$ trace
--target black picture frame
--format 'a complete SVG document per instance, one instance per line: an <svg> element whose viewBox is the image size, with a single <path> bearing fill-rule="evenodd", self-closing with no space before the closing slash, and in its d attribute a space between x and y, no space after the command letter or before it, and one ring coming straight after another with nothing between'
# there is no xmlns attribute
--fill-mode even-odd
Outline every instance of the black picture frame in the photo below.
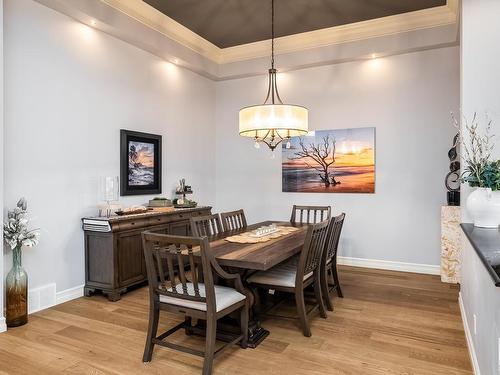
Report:
<svg viewBox="0 0 500 375"><path fill-rule="evenodd" d="M158 135L122 129L120 131L120 183L121 187L120 192L120 196L156 194L160 194L162 185L162 170L161 166L162 150L162 136ZM129 166L129 151L130 143L136 143L147 144L144 147L149 155L148 145L152 145L153 163L152 167L148 166L144 166L139 163L138 169L145 171L146 176L142 177L144 181L134 183L130 183L129 177L134 173ZM147 179L151 179L151 183L147 183ZM137 145L131 145L135 147Z"/></svg>

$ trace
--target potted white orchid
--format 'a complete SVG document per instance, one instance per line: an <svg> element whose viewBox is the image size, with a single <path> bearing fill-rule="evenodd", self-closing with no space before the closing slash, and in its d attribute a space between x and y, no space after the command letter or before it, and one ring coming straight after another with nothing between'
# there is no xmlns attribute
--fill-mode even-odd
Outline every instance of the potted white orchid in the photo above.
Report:
<svg viewBox="0 0 500 375"><path fill-rule="evenodd" d="M29 219L27 217L27 203L25 199L21 198L14 209L8 211L7 219L4 223L4 240L11 247L13 254L13 265L6 279L6 322L8 327L16 327L27 323L28 279L27 275L22 266L22 247L32 247L38 244L40 235L39 230L28 230Z"/></svg>

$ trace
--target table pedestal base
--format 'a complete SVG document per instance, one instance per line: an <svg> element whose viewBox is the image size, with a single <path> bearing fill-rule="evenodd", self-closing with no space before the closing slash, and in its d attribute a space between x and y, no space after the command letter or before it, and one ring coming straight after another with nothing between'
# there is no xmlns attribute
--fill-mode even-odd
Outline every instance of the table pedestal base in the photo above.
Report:
<svg viewBox="0 0 500 375"><path fill-rule="evenodd" d="M246 345L250 348L256 348L270 333L269 331L261 327L259 322L253 321L249 323L248 344Z"/></svg>

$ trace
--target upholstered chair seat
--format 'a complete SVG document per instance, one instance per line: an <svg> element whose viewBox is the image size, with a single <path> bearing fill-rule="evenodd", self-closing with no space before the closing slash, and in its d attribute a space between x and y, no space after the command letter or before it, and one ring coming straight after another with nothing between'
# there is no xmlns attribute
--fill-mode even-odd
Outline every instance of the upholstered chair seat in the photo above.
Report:
<svg viewBox="0 0 500 375"><path fill-rule="evenodd" d="M216 310L218 312L245 299L245 296L234 289L229 287L214 285L215 290ZM206 311L207 307L205 302L193 301L164 295L160 295L159 300L164 303L190 308L202 311ZM186 285L188 295L195 296L194 286L193 283L188 282ZM199 290L200 297L206 297L205 286L202 282L198 284ZM183 291L182 284L177 284L175 290L182 295ZM172 288L168 288L168 292L172 292Z"/></svg>
<svg viewBox="0 0 500 375"><path fill-rule="evenodd" d="M266 271L260 271L250 276L247 280L247 282L252 283L263 285L271 285L294 288L295 286L297 270L298 258L278 265ZM309 272L308 274L304 275L304 282L308 279L313 276L313 272Z"/></svg>

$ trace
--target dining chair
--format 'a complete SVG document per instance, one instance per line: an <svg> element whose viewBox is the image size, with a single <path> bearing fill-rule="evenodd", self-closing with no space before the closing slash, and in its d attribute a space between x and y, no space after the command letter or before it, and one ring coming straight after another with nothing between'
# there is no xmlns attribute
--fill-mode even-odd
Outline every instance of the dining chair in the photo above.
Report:
<svg viewBox="0 0 500 375"><path fill-rule="evenodd" d="M244 212L241 208L240 210L222 213L220 214L224 231L236 230L244 228L247 226L247 223Z"/></svg>
<svg viewBox="0 0 500 375"><path fill-rule="evenodd" d="M339 281L337 269L337 260L338 246L341 233L345 217L345 212L331 219L328 231L327 238L325 242L325 248L320 270L321 268L321 285L322 295L325 300L327 309L333 312L333 305L330 299L330 292L336 290L338 297L343 298L343 295ZM329 283L328 279L330 272L333 279L333 284Z"/></svg>
<svg viewBox="0 0 500 375"><path fill-rule="evenodd" d="M248 302L239 274L229 274L220 267L211 253L207 237L202 238L166 235L143 231L142 236L149 285L150 303L148 333L142 362L151 362L154 345L158 345L199 356L204 357L203 369L202 374L207 375L211 374L214 359L225 349L239 342L242 348L246 348L248 331ZM164 340L178 330L191 328L191 318L200 319L206 321L206 328L205 351L197 350ZM241 334L235 334L227 344L215 351L217 320L240 309L240 324ZM182 314L186 317L183 322L157 336L159 315L161 310ZM234 288L223 286L214 285L212 271L222 278L234 281ZM198 282L196 269L201 267L204 277L204 283ZM185 262L190 266L191 273L187 273L184 266ZM178 261L178 269L174 272L174 258ZM199 257L195 263L195 251Z"/></svg>
<svg viewBox="0 0 500 375"><path fill-rule="evenodd" d="M251 285L255 287L268 290L271 289L282 292L293 293L295 296L296 306L301 328L304 336L311 337L311 332L308 320L308 315L318 307L321 318L326 318L326 313L323 300L321 293L320 276L320 266L323 254L326 237L330 220L325 221L311 225L308 229L303 247L297 262L292 259L284 262L266 271L259 271L250 276L246 281ZM306 311L304 296L304 290L312 284L314 284L314 288L316 304L310 311Z"/></svg>
<svg viewBox="0 0 500 375"><path fill-rule="evenodd" d="M307 206L293 205L290 222L295 223L310 223L314 224L331 218L331 206Z"/></svg>
<svg viewBox="0 0 500 375"><path fill-rule="evenodd" d="M190 223L192 235L196 237L201 237L206 236L208 237L216 235L224 231L223 230L219 214L213 214L211 215L207 215L195 217L194 216L190 218Z"/></svg>

